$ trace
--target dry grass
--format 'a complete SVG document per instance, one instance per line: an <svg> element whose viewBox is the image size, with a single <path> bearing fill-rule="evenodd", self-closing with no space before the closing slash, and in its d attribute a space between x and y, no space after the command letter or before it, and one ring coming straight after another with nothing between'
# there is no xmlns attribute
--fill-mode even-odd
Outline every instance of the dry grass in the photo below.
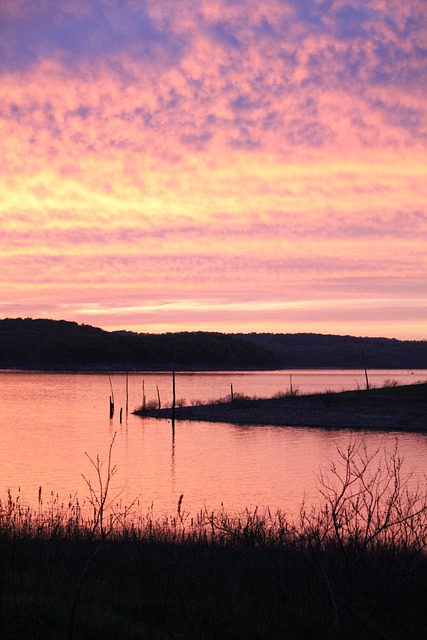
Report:
<svg viewBox="0 0 427 640"><path fill-rule="evenodd" d="M422 636L427 620L424 597L427 586L427 498L425 485L412 490L397 448L367 451L362 440L354 440L338 454L340 462L318 477L322 506L316 509L302 505L298 522L291 522L283 512L244 511L238 514L202 511L193 515L185 511L181 495L175 514L157 520L150 511L141 515L136 501L131 509L109 502L109 482L115 471L110 454L105 477L98 458L92 460L95 480L88 479L88 501L81 505L74 495L65 505L52 494L45 503L40 489L38 507L34 512L9 494L0 505L0 634L1 640L115 638L203 639L250 638L323 638L416 640Z"/></svg>

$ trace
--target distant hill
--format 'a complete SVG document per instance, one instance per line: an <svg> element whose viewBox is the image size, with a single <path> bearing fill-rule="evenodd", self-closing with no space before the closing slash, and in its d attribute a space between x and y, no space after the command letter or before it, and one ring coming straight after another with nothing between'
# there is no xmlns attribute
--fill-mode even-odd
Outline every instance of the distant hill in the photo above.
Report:
<svg viewBox="0 0 427 640"><path fill-rule="evenodd" d="M365 362L368 369L386 368L409 369L427 368L427 341L401 341L393 339L309 334L227 334L211 332L183 332L159 334L137 333L126 331L109 332L89 325L80 325L74 322L39 319L0 319L0 369L61 370L170 370L174 365L177 370L209 370L327 368L363 368Z"/></svg>
<svg viewBox="0 0 427 640"><path fill-rule="evenodd" d="M277 363L273 354L262 345L258 346L240 337L226 334L202 332L186 333L147 334L124 331L109 332L87 325L79 325L73 322L23 318L0 320L0 369L77 370L169 370L174 366L180 370L263 369L277 368Z"/></svg>
<svg viewBox="0 0 427 640"><path fill-rule="evenodd" d="M258 347L263 347L274 354L280 368L364 368L365 364L368 369L427 369L427 341L401 341L396 339L359 337L315 334L265 334L247 334L240 336Z"/></svg>

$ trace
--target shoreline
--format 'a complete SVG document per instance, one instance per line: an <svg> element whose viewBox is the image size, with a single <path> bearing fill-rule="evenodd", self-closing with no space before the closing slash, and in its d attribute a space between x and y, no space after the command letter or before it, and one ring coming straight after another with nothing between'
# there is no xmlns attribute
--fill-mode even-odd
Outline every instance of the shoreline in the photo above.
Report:
<svg viewBox="0 0 427 640"><path fill-rule="evenodd" d="M427 432L427 383L390 387L378 389L336 392L308 395L285 396L277 398L239 399L214 403L180 407L175 407L175 419L230 423L244 425L311 427L420 432ZM172 420L172 408L138 410L134 412L138 416Z"/></svg>

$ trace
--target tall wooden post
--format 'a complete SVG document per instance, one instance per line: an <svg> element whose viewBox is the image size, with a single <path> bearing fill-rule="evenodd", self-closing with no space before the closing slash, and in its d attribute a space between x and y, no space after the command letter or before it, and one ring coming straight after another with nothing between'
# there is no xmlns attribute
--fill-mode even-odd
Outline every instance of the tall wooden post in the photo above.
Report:
<svg viewBox="0 0 427 640"><path fill-rule="evenodd" d="M114 395L112 383L110 375L108 375L110 386L111 393L110 398L110 419L112 419L114 415Z"/></svg>
<svg viewBox="0 0 427 640"><path fill-rule="evenodd" d="M364 351L362 351L363 364L364 368L365 377L366 385L366 389L368 390L370 389L366 364Z"/></svg>
<svg viewBox="0 0 427 640"><path fill-rule="evenodd" d="M128 372L126 372L126 417L128 414L128 400L129 396L128 387Z"/></svg>
<svg viewBox="0 0 427 640"><path fill-rule="evenodd" d="M175 422L175 417L176 397L175 374L175 369L173 369L172 374L172 390L173 394L172 403L172 427L174 430Z"/></svg>

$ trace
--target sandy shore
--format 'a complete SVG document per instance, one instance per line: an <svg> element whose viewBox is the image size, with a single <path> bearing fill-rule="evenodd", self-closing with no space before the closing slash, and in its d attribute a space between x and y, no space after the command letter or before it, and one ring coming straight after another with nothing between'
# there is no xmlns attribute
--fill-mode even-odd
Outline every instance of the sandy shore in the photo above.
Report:
<svg viewBox="0 0 427 640"><path fill-rule="evenodd" d="M321 427L407 431L427 431L427 384L387 389L377 389L370 391L356 391L265 399L238 400L197 406L177 407L175 413L176 420L196 420L251 425L271 425ZM171 408L136 413L144 417L171 418Z"/></svg>

